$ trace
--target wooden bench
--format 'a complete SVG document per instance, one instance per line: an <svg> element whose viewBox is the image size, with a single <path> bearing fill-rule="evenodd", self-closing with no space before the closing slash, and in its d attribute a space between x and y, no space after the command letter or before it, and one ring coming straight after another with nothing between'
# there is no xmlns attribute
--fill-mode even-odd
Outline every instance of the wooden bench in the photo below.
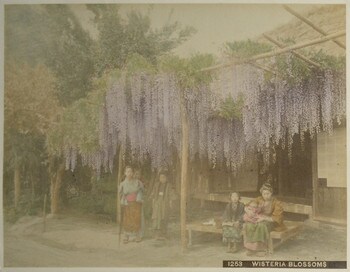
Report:
<svg viewBox="0 0 350 272"><path fill-rule="evenodd" d="M268 243L268 251L272 254L275 249L286 241L296 236L301 231L303 226L303 222L299 221L283 221L286 226L286 230L278 232L279 231L272 231L269 238ZM186 230L188 231L189 241L188 245L191 246L192 244L192 231L206 232L211 233L223 233L222 228L218 228L215 226L208 226L204 225L200 222L193 222L186 225ZM302 214L307 215L310 217L312 213L312 207L308 205L290 203L288 202L282 202L284 211L287 212ZM202 200L216 201L223 202L229 202L228 195L216 194L198 194L193 197ZM254 199L255 198L241 197L241 201L245 204ZM245 233L243 228L242 234L244 237Z"/></svg>
<svg viewBox="0 0 350 272"><path fill-rule="evenodd" d="M193 222L186 225L186 229L188 232L188 246L191 246L192 244L192 231L204 232L209 233L213 233L222 234L223 232L222 228L217 228L216 226L210 225L203 225L202 222Z"/></svg>
<svg viewBox="0 0 350 272"><path fill-rule="evenodd" d="M286 225L286 230L282 231L274 231L270 232L270 235L268 243L268 249L269 253L273 254L274 249L281 245L286 241L294 237L301 231L303 226L303 222L293 221L284 221L285 227ZM213 233L222 234L223 232L222 228L217 228L216 226L208 225L204 225L200 222L193 222L186 225L186 229L188 232L188 246L192 246L192 232L195 231L200 232ZM244 238L245 232L243 227L242 234Z"/></svg>

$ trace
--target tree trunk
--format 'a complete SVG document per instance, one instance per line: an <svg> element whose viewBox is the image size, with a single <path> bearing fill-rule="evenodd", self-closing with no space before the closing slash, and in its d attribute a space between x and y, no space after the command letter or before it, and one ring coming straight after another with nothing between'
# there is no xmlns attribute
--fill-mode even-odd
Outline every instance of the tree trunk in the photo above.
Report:
<svg viewBox="0 0 350 272"><path fill-rule="evenodd" d="M58 168L57 172L51 179L51 214L54 215L58 214L59 210L59 204L60 190L62 183L62 179L65 169L65 167L63 163L61 163Z"/></svg>
<svg viewBox="0 0 350 272"><path fill-rule="evenodd" d="M189 126L188 117L185 105L185 99L182 91L180 94L180 101L181 117L182 125L181 158L181 193L180 210L181 232L181 239L182 249L183 251L187 248L186 225L186 221L187 199L187 184L188 164L189 142Z"/></svg>
<svg viewBox="0 0 350 272"><path fill-rule="evenodd" d="M17 209L19 208L19 204L21 192L20 172L20 168L18 163L16 159L14 171L14 203L15 209Z"/></svg>

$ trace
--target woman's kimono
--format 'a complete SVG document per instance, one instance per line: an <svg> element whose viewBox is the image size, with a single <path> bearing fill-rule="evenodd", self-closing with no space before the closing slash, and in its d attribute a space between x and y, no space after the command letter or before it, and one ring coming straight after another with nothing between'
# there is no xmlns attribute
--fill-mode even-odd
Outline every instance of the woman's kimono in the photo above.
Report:
<svg viewBox="0 0 350 272"><path fill-rule="evenodd" d="M141 228L142 204L143 191L144 189L143 184L141 181L134 179L129 180L125 179L120 185L119 189L119 193L121 197L121 203L123 211L123 225L124 233L129 236L136 236L140 234Z"/></svg>
<svg viewBox="0 0 350 272"><path fill-rule="evenodd" d="M241 233L243 221L244 209L244 204L240 202L236 203L238 204L230 203L228 204L225 209L223 216L223 242L241 242ZM226 225L224 224L229 222L231 223L233 222L237 222L239 223L237 227L233 226Z"/></svg>
<svg viewBox="0 0 350 272"><path fill-rule="evenodd" d="M245 237L244 246L248 249L254 251L262 251L267 249L267 244L271 230L280 231L285 230L285 226L283 223L283 210L282 203L278 200L273 197L271 201L267 202L260 196L255 200L258 204L258 206L261 210L260 215L265 215L271 217L273 221L272 222L264 221L256 223L248 222L245 223Z"/></svg>

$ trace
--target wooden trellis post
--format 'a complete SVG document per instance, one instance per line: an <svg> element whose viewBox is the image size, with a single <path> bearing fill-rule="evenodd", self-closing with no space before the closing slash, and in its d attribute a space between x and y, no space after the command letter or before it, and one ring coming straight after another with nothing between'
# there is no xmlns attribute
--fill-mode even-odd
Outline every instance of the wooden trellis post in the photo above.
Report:
<svg viewBox="0 0 350 272"><path fill-rule="evenodd" d="M186 226L186 222L187 200L187 189L188 183L187 179L188 169L188 164L189 142L189 124L188 117L185 104L185 100L183 92L181 90L180 95L180 107L182 127L182 131L181 154L181 188L180 193L181 191L180 211L181 233L181 241L182 249L183 251L187 248Z"/></svg>
<svg viewBox="0 0 350 272"><path fill-rule="evenodd" d="M117 208L116 221L118 225L121 221L121 206L120 202L119 189L123 173L123 149L121 145L119 149L118 163L118 167L117 182Z"/></svg>

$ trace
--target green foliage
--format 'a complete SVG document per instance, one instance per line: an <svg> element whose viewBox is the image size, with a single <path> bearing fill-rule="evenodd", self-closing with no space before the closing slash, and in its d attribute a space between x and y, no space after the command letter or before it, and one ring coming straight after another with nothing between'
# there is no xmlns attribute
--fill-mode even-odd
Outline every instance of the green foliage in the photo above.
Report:
<svg viewBox="0 0 350 272"><path fill-rule="evenodd" d="M133 74L140 73L155 74L157 71L156 67L144 57L141 55L134 53L127 60L125 67L126 72L127 76L129 76Z"/></svg>
<svg viewBox="0 0 350 272"><path fill-rule="evenodd" d="M98 132L99 116L101 107L104 102L106 89L112 77L118 73L114 71L109 74L106 74L102 77L97 79L93 82L94 88L88 95L87 97L77 101L65 109L59 121L50 127L47 137L47 145L49 153L52 154L61 155L62 147L67 146L75 146L82 152L92 152L97 150L99 146L98 143Z"/></svg>
<svg viewBox="0 0 350 272"><path fill-rule="evenodd" d="M339 71L345 71L346 64L346 60L345 56L335 56L327 55L323 50L319 50L319 51L310 53L310 59L316 62L321 65L322 68L329 69Z"/></svg>
<svg viewBox="0 0 350 272"><path fill-rule="evenodd" d="M221 117L229 120L236 119L242 119L242 111L244 104L244 96L241 92L235 101L230 95L227 99L226 97L225 101L221 104L219 111L217 115Z"/></svg>
<svg viewBox="0 0 350 272"><path fill-rule="evenodd" d="M91 78L94 72L94 64L92 47L93 43L88 33L82 29L80 23L67 5L7 5L5 11L5 56L7 60L11 59L17 62L22 62L34 65L41 63L49 67L57 79L56 84L58 98L61 104L67 106L77 99L84 97L88 93L91 88Z"/></svg>
<svg viewBox="0 0 350 272"><path fill-rule="evenodd" d="M293 85L311 76L311 72L310 65L308 64L304 61L292 54L288 55L280 55L276 57L276 65L275 70L278 71L279 75L283 77L283 78L287 80L288 84ZM289 56L289 60L288 62L288 58Z"/></svg>
<svg viewBox="0 0 350 272"><path fill-rule="evenodd" d="M319 68L314 67L292 54L290 54L289 58L289 65L287 59L289 55L281 55L276 57L276 65L275 69L279 74L281 76L287 80L288 84L293 85L315 75ZM329 69L335 71L345 71L345 57L339 57L327 55L322 49L316 52L312 51L303 51L303 55L307 56L311 60L321 65L321 69Z"/></svg>
<svg viewBox="0 0 350 272"><path fill-rule="evenodd" d="M272 46L270 44L253 41L249 39L248 40L242 41L229 42L225 43L224 48L224 53L225 55L239 59L242 59L252 57L252 56L268 52L272 50Z"/></svg>
<svg viewBox="0 0 350 272"><path fill-rule="evenodd" d="M109 193L116 194L118 192L117 183L114 181L106 181L102 179L96 182L96 190L101 192L104 193Z"/></svg>
<svg viewBox="0 0 350 272"><path fill-rule="evenodd" d="M127 14L126 20L122 19L119 13L119 5L87 5L88 9L93 12L95 16L94 21L99 32L99 40L96 49L96 62L98 74L100 74L107 69L124 68L127 61L134 53L142 56L155 66L160 56L168 53L189 38L195 31L192 27L186 27L182 28L178 22L172 23L168 23L159 29L152 29L150 15L144 15L138 12L132 11Z"/></svg>
<svg viewBox="0 0 350 272"><path fill-rule="evenodd" d="M279 75L287 80L288 84L292 85L296 84L313 75L317 68L311 66L303 60L290 53L285 54L277 55L275 58L275 66L271 68L276 71ZM268 44L249 40L244 41L230 42L225 44L224 53L228 56L233 57L236 59L247 59L256 55L268 52L272 50L272 46ZM337 57L328 55L322 50L316 51L305 50L302 49L298 51L312 60L321 65L321 69L330 69L338 71L345 71L345 57ZM295 39L289 38L281 41L284 45L289 46L295 44ZM266 81L270 81L274 77L272 73L265 71L264 73Z"/></svg>
<svg viewBox="0 0 350 272"><path fill-rule="evenodd" d="M5 66L5 90L4 97L5 103L4 148L6 159L6 166L13 169L15 161L20 164L27 162L36 163L38 166L45 155L43 151L45 134L51 125L56 119L57 115L60 111L55 94L54 86L55 79L45 66L39 65L32 67L28 65L18 65L8 61Z"/></svg>
<svg viewBox="0 0 350 272"><path fill-rule="evenodd" d="M204 73L200 70L212 66L214 63L214 59L213 55L209 54L197 54L188 59L184 59L177 56L167 56L162 59L159 66L161 71L175 74L177 78L178 82L182 88L194 88L199 86L202 84L208 84L212 81L212 77L209 73Z"/></svg>
<svg viewBox="0 0 350 272"><path fill-rule="evenodd" d="M91 79L94 73L93 44L93 42L88 33L84 30L76 17L67 5L45 5L45 10L50 19L48 22L49 33L45 33L45 37L48 41L49 52L46 56L46 63L52 70L58 79L57 83L58 97L62 105L69 105L79 98L85 97L88 92L92 89Z"/></svg>

